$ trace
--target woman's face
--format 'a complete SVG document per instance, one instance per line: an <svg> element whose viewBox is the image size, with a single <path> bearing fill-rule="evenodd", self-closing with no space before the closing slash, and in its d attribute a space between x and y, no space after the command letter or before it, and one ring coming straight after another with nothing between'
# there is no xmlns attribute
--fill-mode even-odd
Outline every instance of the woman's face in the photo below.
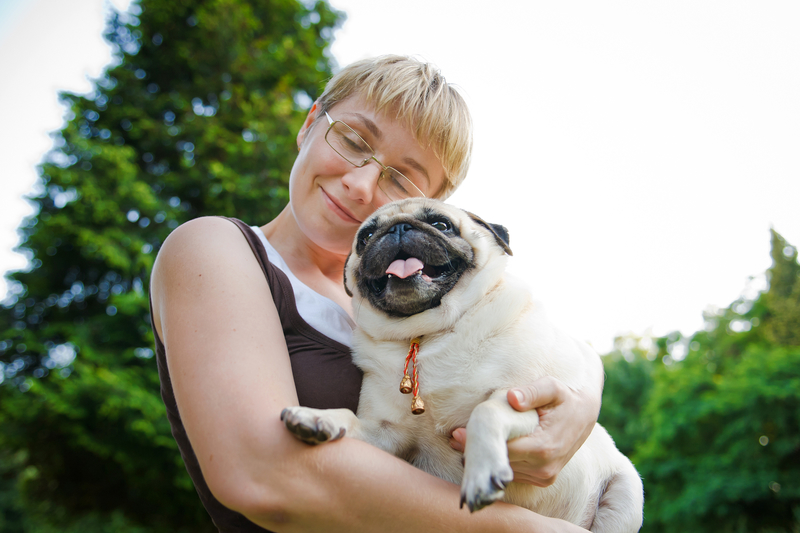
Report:
<svg viewBox="0 0 800 533"><path fill-rule="evenodd" d="M323 249L338 254L348 254L357 229L366 218L387 201L378 188L377 182L382 169L374 160L359 169L338 155L324 139L329 124L323 113L320 118L318 108L313 108L298 136L299 154L293 166L290 178L290 203L295 218L304 235ZM355 130L375 151L375 157L384 165L393 167L405 175L427 196L435 194L444 183L444 169L432 149L420 146L406 126L382 113L377 113L360 98L353 96L338 103L328 111L332 119L342 121Z"/></svg>

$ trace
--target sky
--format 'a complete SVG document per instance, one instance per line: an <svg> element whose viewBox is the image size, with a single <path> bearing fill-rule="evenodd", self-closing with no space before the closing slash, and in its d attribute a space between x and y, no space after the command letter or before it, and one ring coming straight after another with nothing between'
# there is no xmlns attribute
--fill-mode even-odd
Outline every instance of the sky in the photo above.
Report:
<svg viewBox="0 0 800 533"><path fill-rule="evenodd" d="M336 34L332 52L339 65L386 52L413 55L436 64L466 98L474 118L474 155L466 183L448 200L510 230L513 253L509 270L526 279L554 322L605 353L617 335L662 335L678 329L687 335L703 327L703 311L726 306L743 295L751 298L764 284L763 272L770 266L769 231L773 227L791 243L800 244L800 5L794 1L565 1L561 2L444 0L330 0L348 17ZM31 190L36 176L33 168L52 144L46 132L61 128L63 112L56 100L57 89L87 93L110 59L109 47L100 38L107 3L100 0L1 0L0 17L0 270L24 268L26 259L10 251L18 240L15 228L32 209L20 196ZM123 10L130 0L113 0Z"/></svg>

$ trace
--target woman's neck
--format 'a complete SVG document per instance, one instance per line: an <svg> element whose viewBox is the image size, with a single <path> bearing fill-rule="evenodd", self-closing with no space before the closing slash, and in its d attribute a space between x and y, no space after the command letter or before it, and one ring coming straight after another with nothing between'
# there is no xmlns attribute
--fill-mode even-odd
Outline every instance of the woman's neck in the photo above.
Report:
<svg viewBox="0 0 800 533"><path fill-rule="evenodd" d="M310 288L342 305L345 309L349 309L349 298L345 293L343 285L343 277L344 267L347 255L332 252L321 247L306 236L299 226L292 212L291 206L287 205L277 217L261 228L267 239L281 256L293 274Z"/></svg>

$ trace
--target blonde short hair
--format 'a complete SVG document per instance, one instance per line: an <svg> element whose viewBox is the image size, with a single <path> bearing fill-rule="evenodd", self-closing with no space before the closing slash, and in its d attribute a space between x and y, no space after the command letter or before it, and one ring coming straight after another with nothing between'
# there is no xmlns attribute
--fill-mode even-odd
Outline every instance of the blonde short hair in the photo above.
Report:
<svg viewBox="0 0 800 533"><path fill-rule="evenodd" d="M379 112L391 110L410 127L416 140L424 147L432 147L445 170L445 182L442 187L434 196L443 199L449 196L465 178L470 162L472 146L472 121L465 101L456 89L446 81L439 70L433 65L405 56L388 55L358 61L345 67L331 78L322 94L317 101L321 116L339 102L354 94L362 97Z"/></svg>

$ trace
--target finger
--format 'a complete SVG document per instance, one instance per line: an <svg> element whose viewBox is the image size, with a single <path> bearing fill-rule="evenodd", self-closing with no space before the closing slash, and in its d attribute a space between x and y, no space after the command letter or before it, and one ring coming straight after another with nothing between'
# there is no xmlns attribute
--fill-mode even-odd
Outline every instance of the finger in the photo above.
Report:
<svg viewBox="0 0 800 533"><path fill-rule="evenodd" d="M545 463L538 456L540 446L538 440L532 436L524 436L507 441L507 448L510 463L526 463L531 465L537 467Z"/></svg>
<svg viewBox="0 0 800 533"><path fill-rule="evenodd" d="M514 482L537 486L540 487L546 487L552 484L556 480L548 480L543 478L538 470L532 470L529 464L522 462L510 462L510 465L514 473Z"/></svg>
<svg viewBox="0 0 800 533"><path fill-rule="evenodd" d="M515 482L518 476L522 482L544 487L552 485L565 463L564 457L560 454L558 449L537 438L535 432L534 436L527 436L509 440L507 444L510 465L515 474Z"/></svg>
<svg viewBox="0 0 800 533"><path fill-rule="evenodd" d="M510 405L517 411L527 411L563 401L565 386L557 379L550 377L544 377L527 386L514 388L508 391L507 395L507 399Z"/></svg>
<svg viewBox="0 0 800 533"><path fill-rule="evenodd" d="M458 428L452 432L449 443L451 447L456 450L463 453L465 448L466 440L466 428Z"/></svg>
<svg viewBox="0 0 800 533"><path fill-rule="evenodd" d="M512 439L507 442L508 457L510 462L526 463L530 469L536 469L551 470L553 466L557 472L564 464L563 455L559 447L554 445L548 438L537 430L533 435L525 436ZM545 477L551 477L553 473L547 471Z"/></svg>
<svg viewBox="0 0 800 533"><path fill-rule="evenodd" d="M540 477L527 471L525 465L519 464L516 465L512 463L511 466L514 472L514 476L513 480L515 483L519 483L531 485L544 488L553 485L558 477L544 478Z"/></svg>

